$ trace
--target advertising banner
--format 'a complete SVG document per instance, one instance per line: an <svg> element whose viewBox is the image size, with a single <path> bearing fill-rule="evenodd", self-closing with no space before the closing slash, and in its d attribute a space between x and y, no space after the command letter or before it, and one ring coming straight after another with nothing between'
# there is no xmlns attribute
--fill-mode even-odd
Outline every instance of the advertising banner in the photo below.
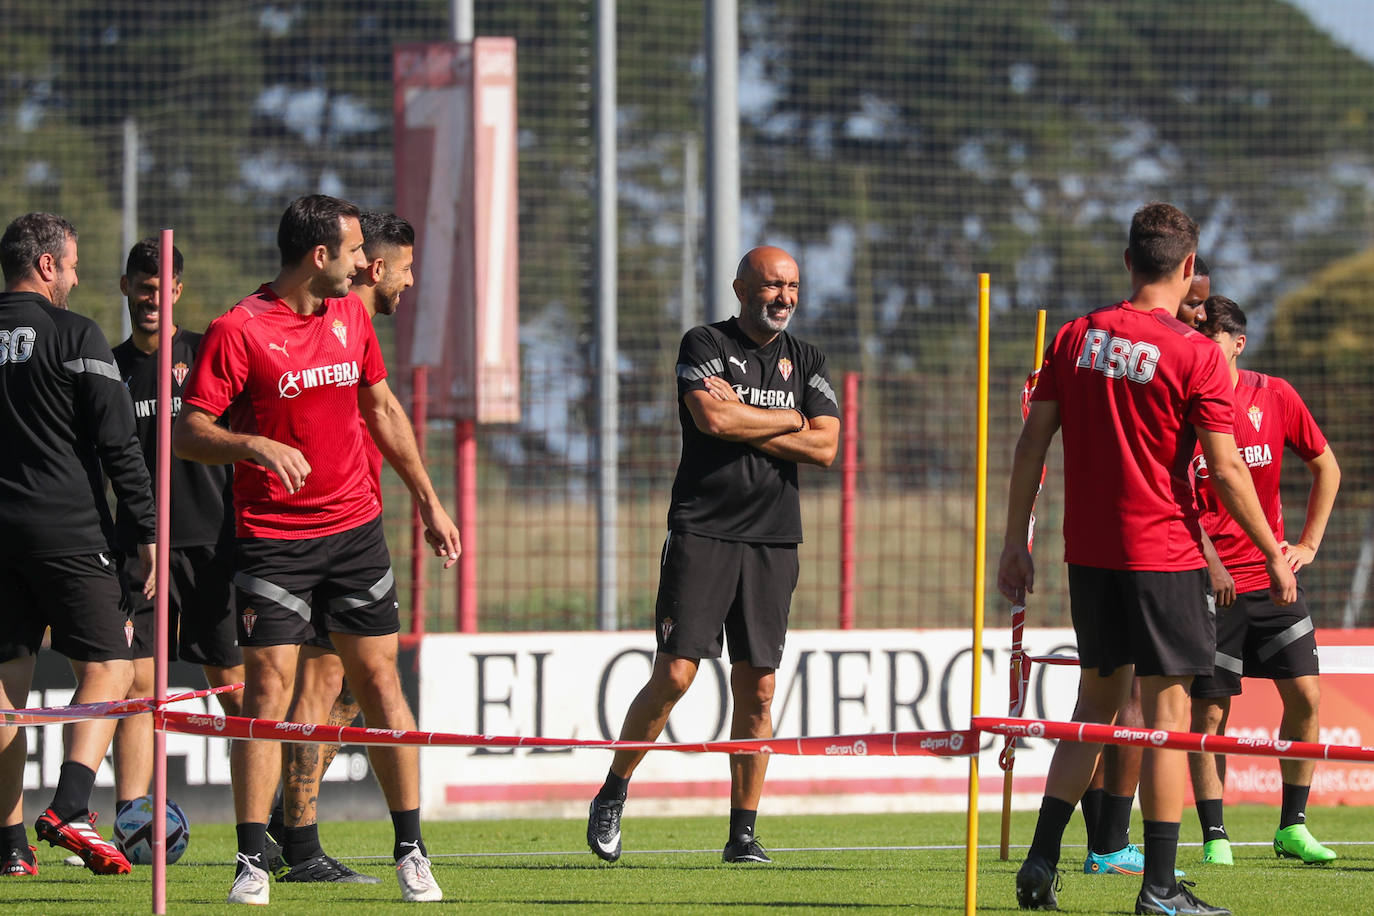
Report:
<svg viewBox="0 0 1374 916"><path fill-rule="evenodd" d="M652 632L558 633L426 636L421 648L420 720L427 731L529 735L599 739L616 737L627 707L649 674L655 645ZM794 736L959 729L968 726L971 671L967 630L798 631L789 632L784 665L779 669L773 710L775 735ZM588 802L603 780L612 754L606 750L494 749L422 750L422 812L429 818L585 816ZM771 812L960 810L966 803L968 760L959 757L859 758L852 748L837 746L835 755L771 758L765 800ZM656 813L718 813L728 807L728 763L723 755L653 752L648 755L634 776L634 803ZM729 664L705 659L689 692L674 710L664 740L700 741L730 737ZM1068 717L1073 710L1076 670L1044 667L1035 670L1027 716ZM984 708L1005 713L1010 634L990 632L983 659ZM1026 807L1038 802L1052 747L1032 740L1017 757L1017 791ZM980 768L988 806L1000 804L999 740L987 735ZM1040 654L1073 649L1071 630L1038 630L1027 636L1027 644Z"/></svg>

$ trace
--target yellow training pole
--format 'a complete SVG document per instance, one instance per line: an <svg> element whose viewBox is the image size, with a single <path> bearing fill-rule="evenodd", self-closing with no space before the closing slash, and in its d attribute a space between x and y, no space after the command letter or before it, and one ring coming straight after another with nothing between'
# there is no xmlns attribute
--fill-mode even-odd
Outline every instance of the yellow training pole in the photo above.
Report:
<svg viewBox="0 0 1374 916"><path fill-rule="evenodd" d="M1004 773L1001 827L999 854L1002 861L1009 859L1010 816L1013 790L1013 777L1015 754L1015 739L1007 748L1007 767ZM1035 337L1035 349L1033 355L1033 370L1039 370L1043 357L1046 320L1046 310L1038 309ZM1021 678L1019 669L1014 676ZM1024 695L1021 703L1024 708Z"/></svg>
<svg viewBox="0 0 1374 916"><path fill-rule="evenodd" d="M973 624L971 661L971 717L981 715L981 693L983 650L983 617L985 597L986 545L987 436L988 416L989 274L979 273L979 284L977 418L974 579L973 586ZM976 912L977 886L978 807L979 772L977 747L969 759L969 776L966 863L966 889L965 912L970 916Z"/></svg>

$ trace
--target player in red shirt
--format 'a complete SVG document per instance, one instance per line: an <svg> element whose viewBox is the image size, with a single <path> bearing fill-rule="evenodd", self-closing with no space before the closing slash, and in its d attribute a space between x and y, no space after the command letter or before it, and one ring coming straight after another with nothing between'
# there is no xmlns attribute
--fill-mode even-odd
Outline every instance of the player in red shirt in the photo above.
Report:
<svg viewBox="0 0 1374 916"><path fill-rule="evenodd" d="M246 676L244 715L282 721L291 705L301 644L326 632L337 649L369 727L406 730L416 727L396 671L399 624L394 581L358 416L419 503L428 543L452 567L459 553L459 533L445 512L420 461L408 420L394 405L375 333L359 298L348 293L352 276L367 265L356 206L321 194L294 200L283 216L277 235L283 265L276 278L210 324L172 435L177 455L209 463L236 462L234 492L238 541L235 584ZM266 825L283 756L276 742L237 741L230 752L239 845L230 903L267 904L270 888L264 862ZM396 839L393 850L404 901L442 900L421 838L417 748L397 746L371 749L371 758L392 815ZM222 413L229 414L229 430L215 424Z"/></svg>
<svg viewBox="0 0 1374 916"><path fill-rule="evenodd" d="M282 795L272 811L268 829L267 870L280 881L295 882L370 883L376 881L327 856L324 862L310 855L313 849L293 849L277 841L299 833L298 828L317 825L318 795L322 778L339 750L339 745L286 744ZM367 266L353 276L351 294L357 297L370 317L394 314L402 292L413 285L414 230L407 221L393 213L364 212L360 217ZM302 647L299 676L301 687L291 711L292 721L352 725L361 709L347 684L341 659L327 636L316 636ZM381 476L383 458L360 416L362 441L367 454L369 479L380 505L382 499ZM398 401L393 408L404 412Z"/></svg>
<svg viewBox="0 0 1374 916"><path fill-rule="evenodd" d="M1143 748L1126 745L1106 745L1090 784L1081 801L1089 846L1082 871L1090 875L1123 875L1138 876L1143 873L1143 855L1138 846L1129 842L1130 818L1140 778ZM1193 280L1179 308L1178 319L1195 328L1206 316L1203 306L1210 294L1210 270L1200 254L1195 257ZM1140 729L1144 727L1140 704L1138 679L1133 679L1130 699L1117 716L1116 723L1120 727Z"/></svg>
<svg viewBox="0 0 1374 916"><path fill-rule="evenodd" d="M1201 511L1208 565L1217 607L1216 673L1195 679L1192 690L1192 731L1209 734L1224 734L1232 697L1241 693L1241 676L1271 679L1283 704L1280 739L1313 742L1319 740L1318 709L1320 700L1317 648L1312 621L1300 590L1295 604L1276 608L1267 595L1264 559L1216 497L1204 457L1194 458L1193 475ZM1246 316L1236 302L1220 296L1208 298L1204 308L1208 317L1198 330L1217 342L1227 361L1236 399L1235 440L1252 476L1273 535L1286 548L1288 564L1296 572L1313 561L1332 511L1341 476L1337 461L1306 405L1285 380L1238 368L1237 360L1246 347ZM1317 842L1306 826L1305 809L1315 765L1313 760L1281 760L1282 798L1280 822L1273 843L1276 854L1310 863L1335 860L1336 853ZM1203 862L1232 865L1231 848L1222 818L1225 756L1194 752L1188 758L1204 844ZM1284 446L1288 446L1304 461L1313 476L1302 534L1294 545L1284 540L1284 522L1279 487Z"/></svg>
<svg viewBox="0 0 1374 916"><path fill-rule="evenodd" d="M1065 324L1049 349L1013 461L1004 546L998 569L998 588L1012 603L1022 603L1034 584L1034 568L1025 540L1047 448L1061 424L1064 432L1065 556L1069 566L1070 599L1081 665L1077 719L1112 723L1129 696L1132 677L1139 675L1142 709L1148 728L1182 731L1188 726L1188 686L1195 675L1211 673L1215 644L1212 618L1204 596L1206 580L1196 508L1186 476L1196 440L1202 443L1219 494L1247 535L1261 545L1276 603L1289 604L1296 598L1296 582L1266 521L1234 443L1232 398L1221 353L1175 317L1193 278L1198 227L1185 213L1167 204L1152 203L1134 213L1124 260L1134 287L1128 299ZM1145 752L1141 785L1145 851L1143 884L1136 900L1136 913L1228 914L1198 899L1173 875L1187 766L1182 752L1152 747ZM1056 909L1057 866L1064 830L1091 777L1101 745L1061 742L1055 752L1030 852L1016 879L1018 905L1033 909Z"/></svg>

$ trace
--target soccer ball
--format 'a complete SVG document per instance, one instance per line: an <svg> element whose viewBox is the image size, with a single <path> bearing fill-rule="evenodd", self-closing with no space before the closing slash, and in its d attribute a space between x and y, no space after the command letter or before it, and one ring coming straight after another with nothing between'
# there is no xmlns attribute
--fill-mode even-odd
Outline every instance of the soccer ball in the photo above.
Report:
<svg viewBox="0 0 1374 916"><path fill-rule="evenodd" d="M113 831L114 842L131 864L150 865L153 861L153 796L146 795L130 803L117 815ZM166 862L171 865L180 858L188 846L190 833L188 819L180 807L169 799L167 803L166 826Z"/></svg>

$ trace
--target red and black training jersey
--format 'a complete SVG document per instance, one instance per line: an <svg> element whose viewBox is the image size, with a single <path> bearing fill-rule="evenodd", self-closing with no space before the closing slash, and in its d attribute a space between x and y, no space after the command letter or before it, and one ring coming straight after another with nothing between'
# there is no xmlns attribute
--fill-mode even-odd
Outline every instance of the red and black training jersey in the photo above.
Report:
<svg viewBox="0 0 1374 916"><path fill-rule="evenodd" d="M1078 565L1121 570L1180 571L1205 567L1201 551L1197 508L1189 478L1189 466L1196 442L1195 427L1231 433L1234 414L1229 372L1217 344L1161 310L1141 311L1124 302L1094 311L1061 327L1047 355L1032 400L1058 402L1064 439L1065 517L1065 560Z"/></svg>
<svg viewBox="0 0 1374 916"><path fill-rule="evenodd" d="M5 292L0 294L0 547L9 562L28 557L64 557L99 553L112 548L113 531L102 474L107 475L118 502L128 513L138 543L153 543L156 534L151 481L135 436L133 410L108 345L98 326L87 317L56 307L37 293Z"/></svg>
<svg viewBox="0 0 1374 916"><path fill-rule="evenodd" d="M373 385L386 377L386 368L369 316L356 294L328 300L312 315L298 315L265 284L211 324L206 333L184 400L217 416L227 412L232 431L260 435L299 448L312 468L303 489L289 495L276 475L247 460L235 465L234 498L238 536L290 539L315 538L350 530L377 517L381 507L373 487L358 405L358 385Z"/></svg>
<svg viewBox="0 0 1374 916"><path fill-rule="evenodd" d="M1235 410L1234 434L1239 452L1247 464L1267 520L1276 540L1284 540L1284 522L1279 486L1284 446L1290 447L1306 463L1324 452L1328 444L1301 397L1285 380L1242 369L1234 390ZM1254 545L1222 505L1209 479L1206 462L1198 449L1191 468L1201 510L1201 523L1217 550L1219 558L1235 580L1237 593L1269 588L1264 554Z"/></svg>
<svg viewBox="0 0 1374 916"><path fill-rule="evenodd" d="M699 431L683 397L691 390L705 390L704 378L714 374L731 383L745 404L771 409L798 409L808 418L819 416L839 417L838 403L826 368L825 355L817 348L785 332L761 347L739 329L736 317L693 329L682 338L676 368L682 446L681 459L673 485L668 529L724 540L758 543L793 544L802 542L797 463L765 454L747 443L722 440Z"/></svg>
<svg viewBox="0 0 1374 916"><path fill-rule="evenodd" d="M232 468L228 465L208 465L172 456L170 464L170 546L174 548L215 545L233 536L232 491ZM113 354L121 377L133 403L135 427L150 476L156 473L157 442L158 352L146 353L137 347L131 337L113 349ZM203 335L177 327L171 340L172 358L171 411L173 418L179 413L183 396ZM122 503L116 511L116 546L128 556L138 545L137 527Z"/></svg>

